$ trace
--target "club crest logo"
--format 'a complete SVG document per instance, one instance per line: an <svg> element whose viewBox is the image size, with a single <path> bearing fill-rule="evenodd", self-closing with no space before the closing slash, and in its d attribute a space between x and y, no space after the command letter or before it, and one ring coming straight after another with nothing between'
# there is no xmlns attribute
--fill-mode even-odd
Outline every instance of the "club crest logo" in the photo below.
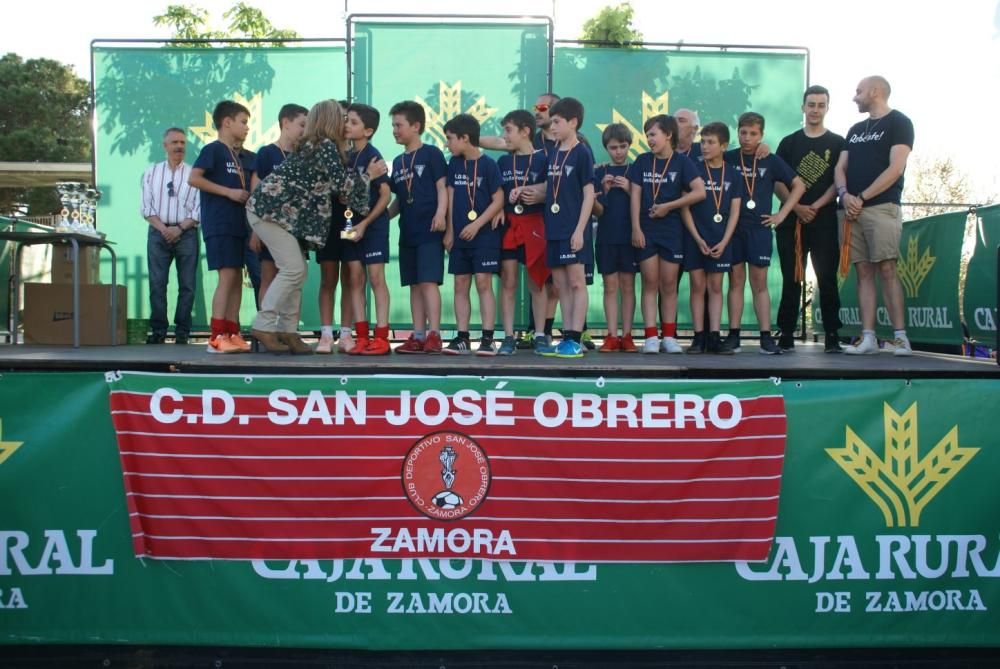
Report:
<svg viewBox="0 0 1000 669"><path fill-rule="evenodd" d="M414 168L418 176L422 178L422 177L425 167L424 165L416 165Z"/></svg>
<svg viewBox="0 0 1000 669"><path fill-rule="evenodd" d="M846 426L845 446L825 449L827 453L870 498L882 513L887 527L917 527L924 508L981 449L974 447L967 447L959 445L958 426L953 426L924 457L920 458L917 426L918 406L915 402L900 415L886 402L883 409L883 418L885 439L884 458L880 458L854 431L850 426Z"/></svg>
<svg viewBox="0 0 1000 669"><path fill-rule="evenodd" d="M402 470L402 484L405 495L417 511L431 519L447 521L460 519L474 512L486 498L491 483L491 469L486 453L476 441L467 435L457 432L443 431L427 435L415 443L406 454Z"/></svg>
<svg viewBox="0 0 1000 669"><path fill-rule="evenodd" d="M919 251L919 235L913 235L908 238L906 255L899 258L897 266L897 274L908 298L917 298L922 284L936 263L936 257L931 255L929 247L925 247L921 255Z"/></svg>

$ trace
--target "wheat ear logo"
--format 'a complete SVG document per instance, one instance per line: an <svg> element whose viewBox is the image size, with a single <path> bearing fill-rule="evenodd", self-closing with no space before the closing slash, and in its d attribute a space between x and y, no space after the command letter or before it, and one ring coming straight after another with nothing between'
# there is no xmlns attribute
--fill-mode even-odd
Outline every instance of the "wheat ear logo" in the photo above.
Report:
<svg viewBox="0 0 1000 669"><path fill-rule="evenodd" d="M917 527L924 508L978 452L979 448L959 446L957 424L922 458L919 457L917 424L918 406L915 402L902 414L897 413L885 402L883 412L885 436L883 460L847 425L845 447L824 449L872 500L883 514L887 527Z"/></svg>
<svg viewBox="0 0 1000 669"><path fill-rule="evenodd" d="M922 283L930 272L936 261L936 257L930 255L930 247L924 248L923 254L919 256L919 235L913 235L908 239L906 256L899 259L897 266L897 275L904 288L906 296L910 298L916 298Z"/></svg>
<svg viewBox="0 0 1000 669"><path fill-rule="evenodd" d="M456 81L452 86L443 81L438 82L438 109L434 109L422 96L416 96L415 100L424 107L426 119L426 127L425 132L429 134L436 145L443 147L447 144L443 128L446 122L462 112L462 81ZM463 112L473 116L482 124L497 113L497 108L492 108L487 105L485 96L480 96Z"/></svg>
<svg viewBox="0 0 1000 669"><path fill-rule="evenodd" d="M233 93L229 98L247 108L250 114L248 135L242 145L249 150L254 150L258 147L275 142L280 138L280 128L278 123L273 124L265 130L263 126L262 103L262 93L258 92L248 99L239 93ZM193 126L189 128L205 145L217 139L217 131L214 126L211 111L205 111L204 115L205 121L205 126Z"/></svg>
<svg viewBox="0 0 1000 669"><path fill-rule="evenodd" d="M642 95L642 118L638 129L617 109L612 108L612 123L620 123L626 126L632 134L634 140L629 150L629 159L633 160L643 153L650 150L645 138L645 134L641 129L649 118L661 114L669 114L669 92L665 92L656 98L643 90ZM602 132L610 124L596 124L597 128Z"/></svg>

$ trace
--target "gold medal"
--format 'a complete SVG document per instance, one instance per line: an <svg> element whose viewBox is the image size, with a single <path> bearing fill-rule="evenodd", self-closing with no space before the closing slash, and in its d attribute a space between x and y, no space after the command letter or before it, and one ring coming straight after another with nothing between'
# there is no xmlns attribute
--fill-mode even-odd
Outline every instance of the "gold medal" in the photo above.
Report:
<svg viewBox="0 0 1000 669"><path fill-rule="evenodd" d="M516 204L514 208L514 212L519 215L524 213L524 209L523 205L519 204Z"/></svg>
<svg viewBox="0 0 1000 669"><path fill-rule="evenodd" d="M746 205L747 209L751 210L755 210L756 204L754 200L751 199L747 201Z"/></svg>
<svg viewBox="0 0 1000 669"><path fill-rule="evenodd" d="M467 219L471 222L475 221L478 217L477 213L474 211L469 211L467 215Z"/></svg>
<svg viewBox="0 0 1000 669"><path fill-rule="evenodd" d="M347 208L344 212L344 216L345 220L350 221L354 216L354 215L353 211L349 208Z"/></svg>
<svg viewBox="0 0 1000 669"><path fill-rule="evenodd" d="M557 203L553 203L550 208L550 211L554 214L558 214L560 211L560 205Z"/></svg>
<svg viewBox="0 0 1000 669"><path fill-rule="evenodd" d="M722 222L724 217L720 214L718 213L713 216L713 221L718 224Z"/></svg>

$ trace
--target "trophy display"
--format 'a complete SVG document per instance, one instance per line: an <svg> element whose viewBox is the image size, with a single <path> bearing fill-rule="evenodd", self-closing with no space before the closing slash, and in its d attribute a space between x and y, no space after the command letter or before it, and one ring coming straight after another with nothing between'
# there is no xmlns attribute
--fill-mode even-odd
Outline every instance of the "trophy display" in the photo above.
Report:
<svg viewBox="0 0 1000 669"><path fill-rule="evenodd" d="M57 232L69 232L97 237L101 234L96 230L96 206L101 196L101 192L88 184L79 182L58 182L56 186L62 207L56 228Z"/></svg>

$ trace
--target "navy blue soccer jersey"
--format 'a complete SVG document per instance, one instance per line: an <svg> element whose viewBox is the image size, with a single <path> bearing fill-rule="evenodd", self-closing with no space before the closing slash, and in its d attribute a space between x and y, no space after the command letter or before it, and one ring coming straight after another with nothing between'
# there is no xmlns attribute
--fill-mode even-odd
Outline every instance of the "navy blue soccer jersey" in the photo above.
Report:
<svg viewBox="0 0 1000 669"><path fill-rule="evenodd" d="M641 154L632 165L629 177L631 182L641 187L641 197L639 209L640 225L649 232L681 224L679 209L671 210L666 217L653 219L649 215L650 208L655 204L661 204L679 199L690 189L693 181L701 177L694 162L683 154L675 151L668 159L657 158L652 152Z"/></svg>
<svg viewBox="0 0 1000 669"><path fill-rule="evenodd" d="M448 170L444 155L440 149L432 145L424 144L412 152L402 154L394 159L392 167L391 185L397 199L400 213L400 244L407 246L416 246L426 243L441 241L444 232L431 232L431 225L438 206L437 183L439 179L447 177Z"/></svg>
<svg viewBox="0 0 1000 669"><path fill-rule="evenodd" d="M202 169L204 177L215 184L228 188L241 189L249 191L255 155L245 150L234 150L217 140L204 146L192 167ZM203 236L207 238L218 236L248 237L245 205L220 195L201 191L201 225Z"/></svg>
<svg viewBox="0 0 1000 669"><path fill-rule="evenodd" d="M796 175L790 166L774 153L762 159L757 159L753 156L742 153L738 148L724 153L724 160L735 167L743 180L745 195L741 208L739 225L760 225L762 216L771 214L774 194L774 183L780 182L790 189ZM752 208L748 205L753 202Z"/></svg>
<svg viewBox="0 0 1000 669"><path fill-rule="evenodd" d="M733 165L725 163L719 168L709 168L705 161L697 164L699 172L705 183L706 198L690 207L694 222L700 236L711 246L721 241L727 227L733 198L744 198L744 188L741 175ZM717 215L721 216L721 220L714 220Z"/></svg>
<svg viewBox="0 0 1000 669"><path fill-rule="evenodd" d="M594 184L597 201L605 208L599 219L596 240L596 244L631 244L630 195L629 191L613 187L605 194L602 187L602 181L606 175L628 178L633 166L629 164L623 165L601 164L596 167L594 173Z"/></svg>
<svg viewBox="0 0 1000 669"><path fill-rule="evenodd" d="M261 180L265 179L279 165L283 162L287 154L276 144L272 143L262 147L258 150L254 164L253 171L257 176Z"/></svg>
<svg viewBox="0 0 1000 669"><path fill-rule="evenodd" d="M547 175L547 164L544 152L537 149L534 153L527 155L504 154L498 159L497 163L504 191L505 211L509 213L515 213L515 205L510 204L508 197L511 191L516 187L522 187L544 183ZM540 203L533 205L522 205L523 209L522 214L537 213L543 211L544 205Z"/></svg>
<svg viewBox="0 0 1000 669"><path fill-rule="evenodd" d="M347 165L359 174L364 174L367 170L368 166L373 159L382 160L382 154L369 142L360 152L352 151L348 153ZM373 179L370 184L369 206L373 207L378 200L381 184L390 184L388 176L384 175L376 179ZM370 229L388 229L388 215L386 210L369 224Z"/></svg>
<svg viewBox="0 0 1000 669"><path fill-rule="evenodd" d="M468 160L458 157L452 157L448 166L448 186L454 189L452 219L454 238L453 243L455 248L500 248L502 236L502 228L493 229L491 222L486 223L470 242L460 238L461 231L471 222L468 217L469 211L474 211L477 216L482 216L491 203L494 194L502 188L500 173L496 162L490 157L484 154L476 160Z"/></svg>
<svg viewBox="0 0 1000 669"><path fill-rule="evenodd" d="M584 196L584 186L593 185L594 167L592 153L582 143L577 143L567 151L557 150L552 154L548 162L546 200L544 212L545 233L547 240L567 240L571 238L579 222ZM553 211L553 205L557 205L557 211Z"/></svg>

